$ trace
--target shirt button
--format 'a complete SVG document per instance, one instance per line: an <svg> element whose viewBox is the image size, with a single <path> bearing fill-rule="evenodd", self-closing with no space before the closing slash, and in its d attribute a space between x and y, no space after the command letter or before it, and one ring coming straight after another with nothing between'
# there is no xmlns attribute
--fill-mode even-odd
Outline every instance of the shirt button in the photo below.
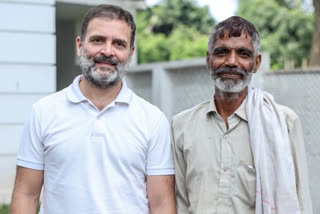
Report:
<svg viewBox="0 0 320 214"><path fill-rule="evenodd" d="M224 135L223 138L226 139L230 136L227 135Z"/></svg>

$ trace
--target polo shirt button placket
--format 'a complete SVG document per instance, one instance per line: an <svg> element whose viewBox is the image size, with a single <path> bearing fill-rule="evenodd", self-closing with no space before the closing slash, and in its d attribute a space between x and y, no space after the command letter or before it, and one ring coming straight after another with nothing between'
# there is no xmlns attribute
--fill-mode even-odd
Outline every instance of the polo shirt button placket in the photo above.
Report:
<svg viewBox="0 0 320 214"><path fill-rule="evenodd" d="M94 125L92 128L92 141L95 142L102 142L104 138L106 128L104 122L101 117L101 113L97 114L95 118Z"/></svg>

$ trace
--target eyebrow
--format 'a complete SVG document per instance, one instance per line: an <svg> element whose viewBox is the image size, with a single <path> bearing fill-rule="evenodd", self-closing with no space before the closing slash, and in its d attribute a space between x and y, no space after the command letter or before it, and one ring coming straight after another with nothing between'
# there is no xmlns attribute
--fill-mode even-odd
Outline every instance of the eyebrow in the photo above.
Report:
<svg viewBox="0 0 320 214"><path fill-rule="evenodd" d="M105 36L97 34L98 35L93 35L88 38L89 40L90 41L94 39L106 40L107 38ZM115 42L120 42L124 44L126 47L128 44L129 43L125 40L120 38L116 38L112 41Z"/></svg>
<svg viewBox="0 0 320 214"><path fill-rule="evenodd" d="M213 54L216 54L222 51L229 51L229 48L225 47L218 47L214 49Z"/></svg>
<svg viewBox="0 0 320 214"><path fill-rule="evenodd" d="M101 35L93 35L89 37L89 40L96 39L103 39L101 40L105 39L105 37Z"/></svg>
<svg viewBox="0 0 320 214"><path fill-rule="evenodd" d="M249 55L252 55L253 53L253 51L247 48L243 47L235 49L237 52L243 52ZM231 49L223 46L222 47L218 47L214 49L213 54L217 54L217 53L225 51L229 51Z"/></svg>

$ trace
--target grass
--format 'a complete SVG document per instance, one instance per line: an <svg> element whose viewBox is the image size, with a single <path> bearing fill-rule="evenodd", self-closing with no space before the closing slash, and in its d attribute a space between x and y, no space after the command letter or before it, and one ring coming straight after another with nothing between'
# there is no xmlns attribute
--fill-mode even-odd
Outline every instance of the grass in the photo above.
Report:
<svg viewBox="0 0 320 214"><path fill-rule="evenodd" d="M0 214L8 214L9 212L9 206L7 205L0 205Z"/></svg>
<svg viewBox="0 0 320 214"><path fill-rule="evenodd" d="M0 214L9 214L9 205L0 205ZM37 214L39 212L40 208L40 203L37 209Z"/></svg>

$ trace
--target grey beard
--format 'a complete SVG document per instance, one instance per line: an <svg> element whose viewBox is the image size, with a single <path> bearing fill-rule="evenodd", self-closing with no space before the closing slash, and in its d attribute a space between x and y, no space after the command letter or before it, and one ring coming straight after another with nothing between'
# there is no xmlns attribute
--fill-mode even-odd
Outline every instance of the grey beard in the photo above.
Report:
<svg viewBox="0 0 320 214"><path fill-rule="evenodd" d="M244 91L245 89L249 84L252 78L253 69L249 72L247 73L241 69L237 68L229 68L223 67L225 68L220 68L215 71L212 68L210 69L211 77L214 83L216 88L223 92L230 93L240 93ZM239 80L224 78L222 78L218 75L226 72L230 72L235 73L241 76L243 78Z"/></svg>
<svg viewBox="0 0 320 214"><path fill-rule="evenodd" d="M126 72L126 70L132 58L128 57L128 59L121 63L114 59L110 57L100 56L102 57L96 57L90 60L82 48L81 50L80 61L80 66L82 70L82 73L87 80L95 86L99 88L108 88L115 85L118 81L122 80L122 79ZM115 64L115 68L114 70L109 68L100 68L102 72L98 72L96 68L95 67L95 61L103 61Z"/></svg>

